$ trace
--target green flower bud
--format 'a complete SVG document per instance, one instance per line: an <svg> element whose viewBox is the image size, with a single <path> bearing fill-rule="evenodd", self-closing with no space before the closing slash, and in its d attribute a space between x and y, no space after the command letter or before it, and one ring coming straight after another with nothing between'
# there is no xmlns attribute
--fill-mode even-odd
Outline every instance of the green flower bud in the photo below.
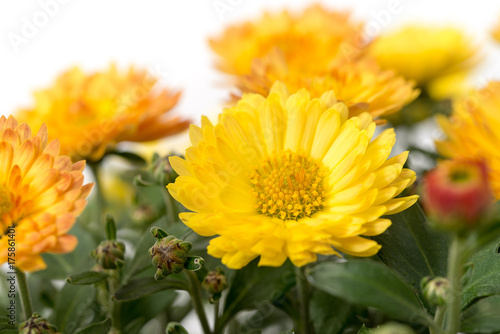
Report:
<svg viewBox="0 0 500 334"><path fill-rule="evenodd" d="M433 306L440 306L446 304L447 300L448 300L451 293L449 281L445 278L441 277L437 277L433 279L430 277L424 277L421 282L422 293L425 299Z"/></svg>
<svg viewBox="0 0 500 334"><path fill-rule="evenodd" d="M192 247L191 243L177 238L174 236L168 236L163 230L156 228L152 228L151 232L157 239L154 245L149 249L149 253L152 258L152 263L157 269L155 276L155 280L160 280L165 278L171 274L181 273L189 256L188 255Z"/></svg>
<svg viewBox="0 0 500 334"><path fill-rule="evenodd" d="M219 267L216 271L212 271L208 272L204 279L203 278L202 287L210 293L213 294L218 294L222 292L227 286L227 281L226 277L224 273L221 268L220 270Z"/></svg>
<svg viewBox="0 0 500 334"><path fill-rule="evenodd" d="M409 326L393 322L391 322L383 325L374 331L375 334L415 334L415 331L410 327Z"/></svg>
<svg viewBox="0 0 500 334"><path fill-rule="evenodd" d="M124 265L125 243L115 240L106 240L101 242L97 248L92 252L92 255L95 259L97 263L104 269L115 269L119 268Z"/></svg>
<svg viewBox="0 0 500 334"><path fill-rule="evenodd" d="M158 185L165 186L170 183L175 181L175 180L178 175L173 169L169 162L169 156L164 157L160 157L157 153L154 153L152 160L152 164L150 170L154 180Z"/></svg>
<svg viewBox="0 0 500 334"><path fill-rule="evenodd" d="M41 317L40 313L33 313L33 315L26 321L19 326L19 334L57 334L57 328L53 325L48 322L47 319Z"/></svg>

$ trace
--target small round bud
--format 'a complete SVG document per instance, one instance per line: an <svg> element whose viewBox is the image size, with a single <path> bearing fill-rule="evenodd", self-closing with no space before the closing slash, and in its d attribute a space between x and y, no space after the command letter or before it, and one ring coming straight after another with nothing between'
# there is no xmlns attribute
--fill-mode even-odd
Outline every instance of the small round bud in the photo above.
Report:
<svg viewBox="0 0 500 334"><path fill-rule="evenodd" d="M92 252L92 255L95 259L98 265L99 265L104 269L115 269L119 268L124 265L125 247L125 243L115 240L107 240L100 243L98 247Z"/></svg>
<svg viewBox="0 0 500 334"><path fill-rule="evenodd" d="M449 281L445 278L441 277L437 277L433 279L430 277L424 277L421 282L421 286L423 297L433 306L440 306L445 305L450 296L451 291Z"/></svg>
<svg viewBox="0 0 500 334"><path fill-rule="evenodd" d="M458 231L465 228L476 228L481 221L483 221L493 203L493 195L488 182L486 166L482 162L455 160L443 162L436 168L425 175L423 185L422 198L424 207L431 220L438 228Z"/></svg>
<svg viewBox="0 0 500 334"><path fill-rule="evenodd" d="M158 238L154 245L149 249L149 253L152 258L152 263L157 269L155 276L156 281L166 278L169 274L177 274L182 272L192 246L191 242L184 241L173 236L165 236L167 237Z"/></svg>
<svg viewBox="0 0 500 334"><path fill-rule="evenodd" d="M210 293L213 294L217 294L222 292L227 286L227 280L224 272L220 269L217 270L208 272L204 279L203 278L202 287Z"/></svg>
<svg viewBox="0 0 500 334"><path fill-rule="evenodd" d="M409 326L393 322L389 322L381 326L374 331L375 334L415 334L416 332L410 327Z"/></svg>
<svg viewBox="0 0 500 334"><path fill-rule="evenodd" d="M150 170L151 173L155 182L161 186L165 186L170 183L175 181L175 180L178 175L173 169L169 161L169 156L164 157L160 157L156 152L152 159L152 164Z"/></svg>
<svg viewBox="0 0 500 334"><path fill-rule="evenodd" d="M41 317L40 313L33 313L33 315L26 321L19 325L19 334L57 334L57 328L53 325L48 322L47 319Z"/></svg>

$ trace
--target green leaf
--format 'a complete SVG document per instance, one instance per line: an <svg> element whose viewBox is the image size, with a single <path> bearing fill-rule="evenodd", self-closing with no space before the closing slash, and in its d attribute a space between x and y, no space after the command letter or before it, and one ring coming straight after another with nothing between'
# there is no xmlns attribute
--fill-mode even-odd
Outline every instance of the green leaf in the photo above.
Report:
<svg viewBox="0 0 500 334"><path fill-rule="evenodd" d="M0 333L5 334L3 333L7 334L14 333L18 333L18 330L16 326L13 326L7 323L0 323Z"/></svg>
<svg viewBox="0 0 500 334"><path fill-rule="evenodd" d="M166 328L166 334L189 334L181 324L177 322L169 322Z"/></svg>
<svg viewBox="0 0 500 334"><path fill-rule="evenodd" d="M127 284L117 290L112 299L119 302L131 301L162 291L171 289L180 290L188 290L188 288L185 281L179 279L173 278L170 276L165 279L161 281L157 281L152 277L148 277L136 279L131 281Z"/></svg>
<svg viewBox="0 0 500 334"><path fill-rule="evenodd" d="M364 324L361 329L358 332L358 334L372 334L376 332L376 329L373 329L367 328Z"/></svg>
<svg viewBox="0 0 500 334"><path fill-rule="evenodd" d="M377 255L383 262L401 276L405 281L413 286L414 290L418 290L421 279L427 276L446 276L448 245L448 238L445 234L439 233L431 229L427 220L420 206L416 204L400 213L388 217L392 220L392 224L387 231L380 235L372 238L383 246Z"/></svg>
<svg viewBox="0 0 500 334"><path fill-rule="evenodd" d="M462 304L463 308L466 308L478 298L500 294L500 255L499 251L500 243L500 238L489 244L480 251L473 255L469 260L471 264L470 274L463 289L462 300Z"/></svg>
<svg viewBox="0 0 500 334"><path fill-rule="evenodd" d="M277 268L265 267L258 267L258 260L256 259L243 268L234 272L225 302L224 311L220 322L222 326L235 315L242 310L256 309L266 314L272 311L273 305L284 303L284 294L295 285L295 273L293 265L288 261L282 266Z"/></svg>
<svg viewBox="0 0 500 334"><path fill-rule="evenodd" d="M311 270L309 278L312 285L321 290L355 304L377 308L381 310L391 317L405 321L417 315L427 316L421 306L418 299L410 287L388 268L382 264L367 260L353 260L345 263L337 263L329 262L319 264Z"/></svg>
<svg viewBox="0 0 500 334"><path fill-rule="evenodd" d="M111 329L112 323L111 319L108 318L101 322L91 324L83 328L76 331L75 334L107 334L110 329Z"/></svg>
<svg viewBox="0 0 500 334"><path fill-rule="evenodd" d="M481 299L472 305L472 306L462 313L462 320L461 331L469 333L500 333L500 296L496 295Z"/></svg>
<svg viewBox="0 0 500 334"><path fill-rule="evenodd" d="M347 323L354 313L354 309L350 304L343 300L325 293L319 290L315 290L310 300L310 310L312 323L314 324L315 332L323 334L336 334L341 333Z"/></svg>
<svg viewBox="0 0 500 334"><path fill-rule="evenodd" d="M199 270L204 267L204 264L205 262L203 258L199 256L189 256L186 261L184 265L184 267L186 270L195 271Z"/></svg>
<svg viewBox="0 0 500 334"><path fill-rule="evenodd" d="M139 165L146 165L147 163L145 159L139 155L131 152L130 152L111 151L106 154L110 154L122 157L123 158L132 163Z"/></svg>
<svg viewBox="0 0 500 334"><path fill-rule="evenodd" d="M138 334L143 326L145 325L146 321L144 317L138 317L129 322L124 328L123 331L123 333L132 334Z"/></svg>
<svg viewBox="0 0 500 334"><path fill-rule="evenodd" d="M164 238L168 237L168 233L162 229L158 227L154 226L150 229L150 232L153 236L159 240L163 239Z"/></svg>
<svg viewBox="0 0 500 334"><path fill-rule="evenodd" d="M81 327L85 312L91 306L95 299L96 295L96 289L92 286L75 286L66 284L60 292L57 299L55 308L53 313L55 318L52 322L62 333L73 333L77 328Z"/></svg>
<svg viewBox="0 0 500 334"><path fill-rule="evenodd" d="M67 277L66 281L70 284L75 285L91 285L99 282L108 278L108 274L107 274L103 272L89 271L85 271L80 273L71 275Z"/></svg>

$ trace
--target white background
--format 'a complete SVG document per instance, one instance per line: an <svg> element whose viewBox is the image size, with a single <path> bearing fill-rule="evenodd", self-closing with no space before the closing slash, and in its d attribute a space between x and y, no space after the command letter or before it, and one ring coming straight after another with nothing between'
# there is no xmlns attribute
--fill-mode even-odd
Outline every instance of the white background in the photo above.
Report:
<svg viewBox="0 0 500 334"><path fill-rule="evenodd" d="M311 3L310 1L262 0L146 0L136 1L114 0L66 0L66 4L59 4L47 21L43 23L43 4L57 0L32 1L0 0L0 114L7 115L13 113L21 106L30 106L32 90L49 85L57 74L76 64L90 71L104 69L112 60L123 66L134 64L145 67L160 76L163 84L183 90L183 98L176 109L178 113L191 116L197 123L201 114L216 114L229 93L223 84L225 77L214 69L214 59L207 43L208 37L220 33L227 25L256 17L265 9L279 9L285 7L299 9ZM471 37L471 43L483 46L484 64L474 73L474 84L481 86L491 79L500 79L500 48L489 38L489 31L500 18L500 2L488 0L463 1L441 0L339 0L335 1L320 1L331 8L351 9L355 17L387 30L395 29L405 22L426 22L439 25L453 24L463 28ZM24 43L15 48L9 40L15 34L21 36L26 20L32 23L36 20L44 25ZM376 16L380 11L387 10L393 1L399 2L400 13L381 22ZM189 318L186 328L194 333L199 331L197 319ZM218 12L213 5L221 3L226 4L231 8L223 13Z"/></svg>

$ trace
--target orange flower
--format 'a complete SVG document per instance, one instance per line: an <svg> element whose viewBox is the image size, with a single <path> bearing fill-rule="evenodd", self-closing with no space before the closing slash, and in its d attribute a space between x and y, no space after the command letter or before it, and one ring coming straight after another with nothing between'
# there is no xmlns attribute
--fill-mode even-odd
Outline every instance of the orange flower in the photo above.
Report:
<svg viewBox="0 0 500 334"><path fill-rule="evenodd" d="M61 153L70 155L73 160L84 159L95 161L100 160L108 148L122 141L133 141L138 142L156 140L180 132L187 128L189 121L176 117L169 117L168 113L176 104L180 94L166 90L156 91L157 79L143 70L137 70L132 67L126 72L119 72L113 64L107 71L90 74L85 74L77 66L59 76L53 86L35 93L35 105L30 109L21 111L18 118L27 122L33 127L38 127L45 123L51 130L51 138L58 138L61 144Z"/></svg>
<svg viewBox="0 0 500 334"><path fill-rule="evenodd" d="M36 136L32 136L30 128L26 123L19 124L12 115L7 120L3 115L0 120L0 264L7 262L8 257L15 258L15 266L24 271L35 271L44 269L46 266L40 254L48 252L57 253L71 252L77 244L77 238L67 233L73 225L77 216L81 213L86 205L86 198L91 190L92 184L83 185L84 160L73 164L68 156L59 155L59 143L56 139L47 144L48 138L47 128L43 124ZM15 244L9 243L9 239L15 239ZM13 257L8 253L15 253Z"/></svg>

